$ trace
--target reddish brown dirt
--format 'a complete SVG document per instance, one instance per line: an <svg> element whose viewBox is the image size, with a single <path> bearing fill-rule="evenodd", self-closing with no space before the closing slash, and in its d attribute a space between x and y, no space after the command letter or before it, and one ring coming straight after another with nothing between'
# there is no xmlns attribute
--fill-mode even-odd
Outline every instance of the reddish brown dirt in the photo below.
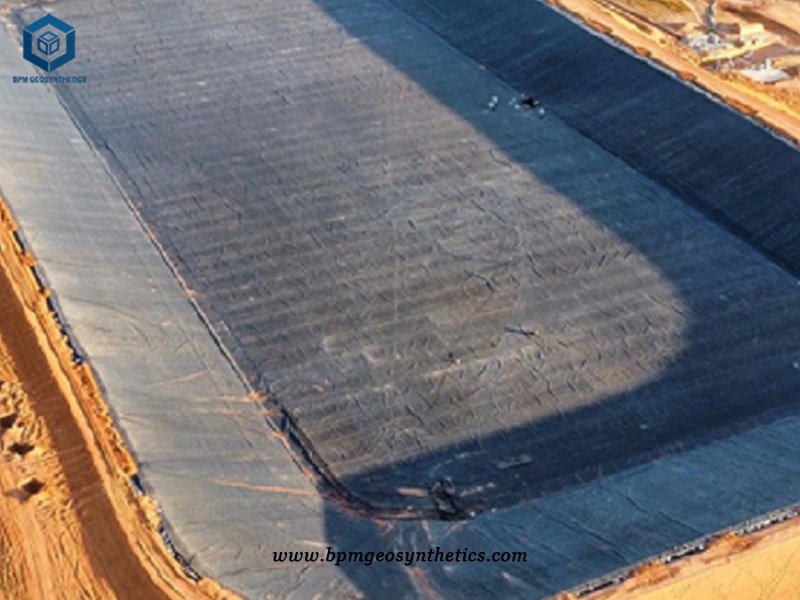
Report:
<svg viewBox="0 0 800 600"><path fill-rule="evenodd" d="M797 600L800 596L800 525L796 519L746 536L726 535L713 542L705 552L675 562L669 565L655 564L642 567L624 582L618 586L585 596L580 600ZM574 600L574 596L564 595L557 600Z"/></svg>

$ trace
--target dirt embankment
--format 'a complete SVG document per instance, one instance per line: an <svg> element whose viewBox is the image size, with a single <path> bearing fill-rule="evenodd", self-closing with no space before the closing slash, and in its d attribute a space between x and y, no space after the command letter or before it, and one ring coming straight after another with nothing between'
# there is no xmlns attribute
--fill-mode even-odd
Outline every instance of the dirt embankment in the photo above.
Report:
<svg viewBox="0 0 800 600"><path fill-rule="evenodd" d="M211 598L221 600L235 597L207 579L196 584L186 577L157 535L158 511L148 498L136 495L128 482L136 467L116 433L90 368L72 361L72 353L48 305L49 290L42 289L31 268L36 263L13 236L14 225L5 207L0 205L0 436L0 598L21 599L129 598L143 600L167 598Z"/></svg>
<svg viewBox="0 0 800 600"><path fill-rule="evenodd" d="M620 585L582 596L580 600L796 600L800 594L800 569L796 568L800 560L800 523L795 519L746 536L727 534L712 542L704 552L667 564L656 563L639 568ZM561 595L557 600L576 600L575 595Z"/></svg>

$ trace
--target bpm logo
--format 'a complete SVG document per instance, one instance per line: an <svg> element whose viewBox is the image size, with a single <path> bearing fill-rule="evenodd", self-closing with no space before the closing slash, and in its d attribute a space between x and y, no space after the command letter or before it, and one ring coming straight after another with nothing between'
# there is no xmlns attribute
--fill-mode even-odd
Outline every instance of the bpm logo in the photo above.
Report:
<svg viewBox="0 0 800 600"><path fill-rule="evenodd" d="M75 31L73 27L52 15L48 14L23 29L23 55L25 59L48 72L53 71L75 58Z"/></svg>

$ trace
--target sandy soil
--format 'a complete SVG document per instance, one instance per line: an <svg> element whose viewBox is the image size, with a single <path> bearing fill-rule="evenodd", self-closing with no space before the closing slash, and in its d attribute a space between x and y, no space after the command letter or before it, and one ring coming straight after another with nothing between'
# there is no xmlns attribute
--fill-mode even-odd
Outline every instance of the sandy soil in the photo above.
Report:
<svg viewBox="0 0 800 600"><path fill-rule="evenodd" d="M186 578L157 535L158 509L144 497L136 497L127 482L135 467L111 424L90 370L71 362L69 351L46 307L47 290L39 290L29 268L35 261L21 250L10 233L14 227L6 211L0 206L0 437L0 598L20 599L133 598L140 599L181 598L234 598L206 579L197 584Z"/></svg>
<svg viewBox="0 0 800 600"><path fill-rule="evenodd" d="M719 539L706 552L677 561L670 565L657 564L643 568L621 585L582 597L583 600L795 600L800 597L800 526L796 519L744 537L730 535Z"/></svg>

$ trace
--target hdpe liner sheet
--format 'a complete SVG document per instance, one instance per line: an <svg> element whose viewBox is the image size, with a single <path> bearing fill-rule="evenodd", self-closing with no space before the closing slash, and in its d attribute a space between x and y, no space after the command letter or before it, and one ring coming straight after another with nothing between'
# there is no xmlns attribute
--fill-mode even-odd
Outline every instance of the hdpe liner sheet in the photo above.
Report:
<svg viewBox="0 0 800 600"><path fill-rule="evenodd" d="M740 114L639 58L588 32L540 1L515 0L499 3L488 0L390 0L395 5L457 49L522 92L534 95L573 127L650 178L667 187L797 274L800 270L800 220L795 206L800 189L800 154L762 128L746 122Z"/></svg>
<svg viewBox="0 0 800 600"><path fill-rule="evenodd" d="M506 506L610 469L650 459L664 447L793 401L800 388L795 281L670 193L558 120L515 106L518 92L387 2L324 2L284 5L275 3L182 4L168 15L139 6L92 9L92 19L116 21L114 39L86 21L83 45L92 62L93 85L62 88L101 148L106 148L130 194L251 382L290 415L323 468L360 500L383 510L434 510L429 490L448 477L455 483L455 514ZM730 120L733 115L642 63L660 79ZM628 103L649 100L634 83ZM202 49L205 62L190 68L185 61ZM78 10L65 5L65 16L82 23ZM739 129L765 135L739 117ZM565 21L550 10L536 8L537 14ZM570 25L593 45L603 43ZM553 43L549 60L563 59ZM792 149L774 140L784 154L794 156Z"/></svg>
<svg viewBox="0 0 800 600"><path fill-rule="evenodd" d="M105 157L250 382L286 410L328 472L362 501L381 510L437 515L430 488L451 477L458 516L477 515L458 524L436 520L377 523L318 495L272 435L259 404L252 402L102 166L47 88L4 84L0 184L56 292L67 319L108 390L108 398L182 549L201 571L248 595L345 597L357 593L417 596L429 585L442 596L540 597L796 500L796 420L789 411L800 384L796 310L797 282L753 249L550 113L544 119L513 104L518 92L388 3L248 3L99 6L73 1L53 8L79 31L82 50L70 68L89 76L92 85L58 88L69 109ZM429 564L416 571L397 565L276 565L272 550L325 548L328 544L347 550L458 548L529 551L527 564ZM5 77L26 68L8 40L2 42Z"/></svg>

